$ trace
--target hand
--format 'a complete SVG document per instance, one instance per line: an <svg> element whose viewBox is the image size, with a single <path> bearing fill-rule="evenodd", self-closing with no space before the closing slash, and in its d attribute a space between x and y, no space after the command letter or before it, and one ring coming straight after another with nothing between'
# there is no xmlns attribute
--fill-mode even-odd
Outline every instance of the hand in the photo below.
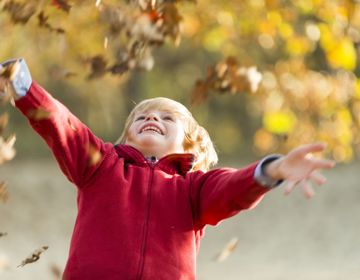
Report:
<svg viewBox="0 0 360 280"><path fill-rule="evenodd" d="M293 190L296 185L300 185L302 188L306 197L311 198L314 194L310 181L310 180L314 181L317 185L321 185L326 182L326 178L317 171L320 169L330 169L335 166L335 162L331 160L319 159L313 156L312 153L321 152L326 148L326 144L322 143L312 143L314 144L303 145L290 151L287 155L272 162L265 166L265 173L275 179L281 179L286 180L287 184L285 188L285 194L289 194Z"/></svg>

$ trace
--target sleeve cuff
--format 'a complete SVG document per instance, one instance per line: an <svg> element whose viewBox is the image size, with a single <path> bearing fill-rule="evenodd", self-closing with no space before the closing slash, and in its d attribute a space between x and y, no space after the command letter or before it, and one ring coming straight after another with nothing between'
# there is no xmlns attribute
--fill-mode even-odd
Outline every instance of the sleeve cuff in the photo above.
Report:
<svg viewBox="0 0 360 280"><path fill-rule="evenodd" d="M18 99L26 95L32 83L32 78L30 72L26 63L24 59L20 58L21 59L13 59L6 61L3 63L1 63L2 66L6 66L17 61L19 61L19 67L17 70L17 72L11 82L15 91L16 96L13 98Z"/></svg>
<svg viewBox="0 0 360 280"><path fill-rule="evenodd" d="M274 155L270 155L264 158L260 161L256 167L254 174L254 179L260 184L269 188L273 188L278 186L284 181L282 180L276 180L267 175L264 171L264 169L265 165L283 156L275 153Z"/></svg>

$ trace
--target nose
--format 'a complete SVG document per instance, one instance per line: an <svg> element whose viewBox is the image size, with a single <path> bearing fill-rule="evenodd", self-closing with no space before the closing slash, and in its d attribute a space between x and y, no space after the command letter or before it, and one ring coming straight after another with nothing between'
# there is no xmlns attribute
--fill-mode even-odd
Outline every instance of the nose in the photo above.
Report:
<svg viewBox="0 0 360 280"><path fill-rule="evenodd" d="M149 120L158 121L159 119L159 118L157 114L153 112L151 112L147 114L146 119L148 122Z"/></svg>

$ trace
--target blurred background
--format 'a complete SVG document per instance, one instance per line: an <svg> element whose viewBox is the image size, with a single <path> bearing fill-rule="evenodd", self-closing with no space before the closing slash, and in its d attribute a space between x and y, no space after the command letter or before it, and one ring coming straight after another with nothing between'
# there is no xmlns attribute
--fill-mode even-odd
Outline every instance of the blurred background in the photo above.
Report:
<svg viewBox="0 0 360 280"><path fill-rule="evenodd" d="M145 1L67 1L1 0L0 5L0 61L18 57L25 58L33 77L105 141L115 142L121 133L126 117L135 104L146 98L165 96L181 102L187 106L196 118L209 132L217 148L221 165L239 167L270 153L284 153L296 145L320 140L329 143L325 156L334 159L340 164L328 174L329 182L312 201L305 200L299 192L285 199L281 189L275 190L255 209L231 219L215 229L209 228L202 244L198 265L198 279L359 279L360 246L356 236L360 234L359 205L360 102L359 58L360 26L360 1L341 0L327 1L320 0L284 1L279 0L217 1ZM0 107L0 233L5 233L0 238L0 277L6 279L55 279L64 266L75 215L76 194L74 189L62 176L43 141L32 131L24 117L5 98ZM34 250L44 245L50 246L38 262L17 270L17 265ZM216 256L234 236L239 244L224 262L215 261Z"/></svg>

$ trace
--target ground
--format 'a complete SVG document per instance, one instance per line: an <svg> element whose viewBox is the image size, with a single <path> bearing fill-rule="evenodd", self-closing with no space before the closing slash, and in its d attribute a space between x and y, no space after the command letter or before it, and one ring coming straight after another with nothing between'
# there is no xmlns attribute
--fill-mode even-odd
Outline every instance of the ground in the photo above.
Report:
<svg viewBox="0 0 360 280"><path fill-rule="evenodd" d="M352 280L360 279L360 221L359 217L360 209L360 162L349 165L339 165L333 170L326 173L328 181L324 186L316 188L317 192L313 199L307 201L298 190L288 197L284 196L281 188L271 191L255 209L244 212L222 223L216 227L208 227L202 243L198 261L198 280L216 280L220 279L233 280ZM0 231L9 233L0 238L0 279L5 280L23 280L32 279L43 280L56 279L50 267L63 269L66 260L71 233L76 211L76 190L65 178L52 160L15 160L0 167L0 180L6 180L10 196L7 203L0 203ZM234 252L223 262L215 261L216 256L233 236L240 240ZM43 254L38 262L27 265L22 268L16 268L32 251L47 244L50 248Z"/></svg>

